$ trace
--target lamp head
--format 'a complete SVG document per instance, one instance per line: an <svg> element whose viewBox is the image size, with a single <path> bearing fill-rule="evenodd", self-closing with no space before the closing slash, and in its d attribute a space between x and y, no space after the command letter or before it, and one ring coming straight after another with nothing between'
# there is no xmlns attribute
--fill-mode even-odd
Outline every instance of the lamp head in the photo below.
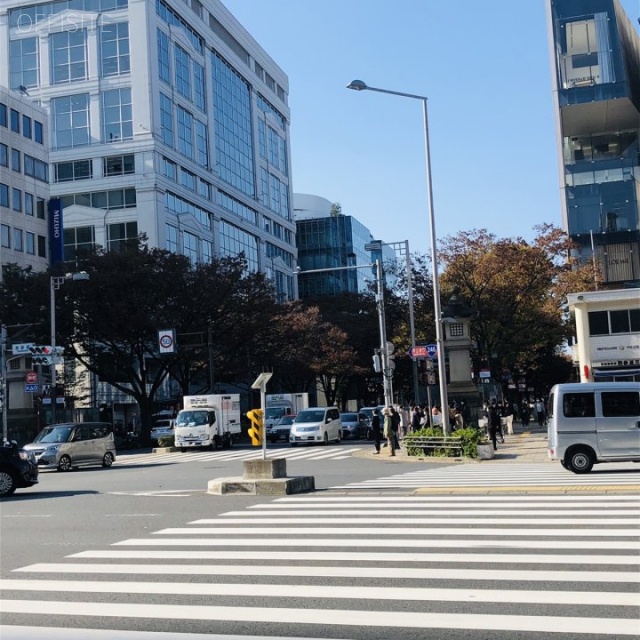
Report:
<svg viewBox="0 0 640 640"><path fill-rule="evenodd" d="M360 91L368 89L368 87L365 82L364 82L360 80L353 80L349 85L348 83L347 88L353 90Z"/></svg>

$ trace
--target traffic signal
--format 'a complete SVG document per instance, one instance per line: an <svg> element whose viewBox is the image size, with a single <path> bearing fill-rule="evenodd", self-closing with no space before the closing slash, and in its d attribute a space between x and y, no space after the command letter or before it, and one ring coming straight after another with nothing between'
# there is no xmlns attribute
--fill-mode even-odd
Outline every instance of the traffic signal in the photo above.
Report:
<svg viewBox="0 0 640 640"><path fill-rule="evenodd" d="M374 372L379 373L380 373L382 368L381 365L381 360L380 355L377 353L373 355L373 366Z"/></svg>
<svg viewBox="0 0 640 640"><path fill-rule="evenodd" d="M246 415L251 422L251 426L248 431L248 435L250 436L252 445L255 446L261 446L263 439L263 414L262 409L254 409L247 412Z"/></svg>

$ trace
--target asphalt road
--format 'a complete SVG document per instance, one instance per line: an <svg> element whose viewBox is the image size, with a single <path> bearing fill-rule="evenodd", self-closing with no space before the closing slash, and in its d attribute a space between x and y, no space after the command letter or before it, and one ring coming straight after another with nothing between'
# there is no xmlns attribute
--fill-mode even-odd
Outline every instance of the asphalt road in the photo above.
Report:
<svg viewBox="0 0 640 640"><path fill-rule="evenodd" d="M339 445L304 449L305 458L287 461L288 475L314 475L317 492L285 497L215 496L205 493L209 479L242 475L242 460L211 456L176 458L125 453L111 469L93 468L64 473L42 472L40 484L2 501L0 523L2 640L33 638L40 640L100 640L105 629L114 640L187 640L246 638L351 638L355 640L487 640L537 640L561 637L565 640L640 638L639 549L640 499L630 491L560 490L525 496L517 492L473 495L453 487L449 495L419 495L401 480L423 473L425 478L475 474L482 481L483 465L453 465L351 457L349 453L370 443L348 441ZM556 465L540 465L539 474L553 478ZM380 478L396 479L390 484L367 484ZM246 455L248 447L234 450L238 456Z"/></svg>

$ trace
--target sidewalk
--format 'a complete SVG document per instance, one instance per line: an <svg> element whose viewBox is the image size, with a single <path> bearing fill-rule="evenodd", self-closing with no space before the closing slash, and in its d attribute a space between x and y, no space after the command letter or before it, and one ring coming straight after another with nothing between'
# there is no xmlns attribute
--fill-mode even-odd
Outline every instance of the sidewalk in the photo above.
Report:
<svg viewBox="0 0 640 640"><path fill-rule="evenodd" d="M367 443L364 450L354 453L354 456L375 460L402 462L432 462L478 464L497 464L501 462L518 463L551 463L547 453L547 427L541 427L536 423L530 423L528 427L524 428L521 423L513 423L514 435L505 435L505 444L498 443L498 447L494 458L489 460L482 460L462 458L429 457L408 456L406 450L401 441L401 449L397 451L395 457L389 456L388 448L383 447L380 454L375 454L375 449L372 442Z"/></svg>

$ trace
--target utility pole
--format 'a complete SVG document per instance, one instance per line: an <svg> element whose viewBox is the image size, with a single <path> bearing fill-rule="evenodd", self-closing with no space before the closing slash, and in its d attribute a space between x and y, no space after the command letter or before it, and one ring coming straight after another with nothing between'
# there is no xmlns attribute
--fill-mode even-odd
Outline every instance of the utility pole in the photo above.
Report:
<svg viewBox="0 0 640 640"><path fill-rule="evenodd" d="M6 352L7 342L7 329L5 325L0 325L0 365L1 386L0 401L2 409L2 444L8 441L8 418L7 414L8 410L7 362Z"/></svg>

